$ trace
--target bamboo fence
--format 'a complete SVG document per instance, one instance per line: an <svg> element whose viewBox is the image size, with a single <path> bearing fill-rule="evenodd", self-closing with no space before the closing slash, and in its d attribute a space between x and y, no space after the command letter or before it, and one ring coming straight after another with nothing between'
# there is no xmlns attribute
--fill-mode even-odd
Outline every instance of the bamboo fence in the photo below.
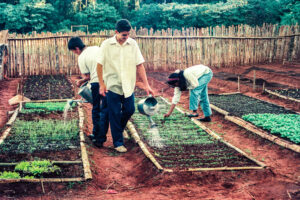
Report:
<svg viewBox="0 0 300 200"><path fill-rule="evenodd" d="M202 64L217 67L224 67L276 62L282 63L286 61L296 61L300 59L300 30L299 25L288 26L270 25L266 24L260 27L253 27L246 25L232 26L228 27L222 26L202 28L201 29L189 28L178 30L168 29L154 32L152 29L146 29L132 30L131 37L136 40L146 61L144 65L149 70L161 70L166 71L176 69L183 69L196 64ZM85 44L89 46L94 45L100 46L104 40L114 35L114 31L108 30L92 34L74 33L68 33L64 34L60 33L47 33L27 35L21 35L11 34L8 39L9 57L9 77L16 77L23 75L66 74L68 75L79 74L79 70L77 66L77 56L67 49L67 45L70 38L75 35L80 36Z"/></svg>

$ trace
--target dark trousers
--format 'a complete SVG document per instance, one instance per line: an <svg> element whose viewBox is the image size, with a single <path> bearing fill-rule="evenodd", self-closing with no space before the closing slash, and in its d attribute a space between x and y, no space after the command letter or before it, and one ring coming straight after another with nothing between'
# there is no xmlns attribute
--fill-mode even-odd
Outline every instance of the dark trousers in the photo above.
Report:
<svg viewBox="0 0 300 200"><path fill-rule="evenodd" d="M125 128L128 121L135 111L134 100L134 94L127 98L124 97L124 95L120 95L110 91L108 91L107 96L108 107L109 115L109 119L111 130L113 141L113 143L115 147L121 146L124 144L123 139L123 132Z"/></svg>
<svg viewBox="0 0 300 200"><path fill-rule="evenodd" d="M93 133L95 137L96 142L99 143L103 143L107 140L106 136L108 129L109 125L108 114L107 99L106 97L102 97L99 93L99 83L91 83L91 87L93 100L92 117L93 125Z"/></svg>

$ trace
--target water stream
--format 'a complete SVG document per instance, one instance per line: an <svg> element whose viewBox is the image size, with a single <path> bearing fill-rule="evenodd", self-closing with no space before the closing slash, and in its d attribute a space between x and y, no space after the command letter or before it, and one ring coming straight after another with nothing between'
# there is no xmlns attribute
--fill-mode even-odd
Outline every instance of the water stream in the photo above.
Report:
<svg viewBox="0 0 300 200"><path fill-rule="evenodd" d="M64 106L64 111L63 115L64 119L64 123L66 123L67 118L68 114L68 110L70 109L72 104L72 100L68 100L66 103L65 108Z"/></svg>

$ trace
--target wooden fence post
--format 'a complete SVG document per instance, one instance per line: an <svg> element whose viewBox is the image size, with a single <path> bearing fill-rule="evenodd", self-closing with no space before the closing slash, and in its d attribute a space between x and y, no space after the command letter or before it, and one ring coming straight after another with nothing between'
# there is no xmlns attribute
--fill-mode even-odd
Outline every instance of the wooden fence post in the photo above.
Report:
<svg viewBox="0 0 300 200"><path fill-rule="evenodd" d="M0 32L0 80L3 80L1 79L6 78L8 72L7 69L6 65L7 61L8 53L7 49L8 43L7 36L8 38L8 30L5 30Z"/></svg>

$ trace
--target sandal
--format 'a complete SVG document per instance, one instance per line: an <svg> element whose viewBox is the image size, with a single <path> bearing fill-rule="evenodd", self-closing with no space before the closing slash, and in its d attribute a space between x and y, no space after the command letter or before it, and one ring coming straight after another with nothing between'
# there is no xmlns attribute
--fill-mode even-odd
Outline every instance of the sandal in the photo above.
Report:
<svg viewBox="0 0 300 200"><path fill-rule="evenodd" d="M191 118L192 117L196 117L200 116L196 113L197 114L189 114L186 116Z"/></svg>

